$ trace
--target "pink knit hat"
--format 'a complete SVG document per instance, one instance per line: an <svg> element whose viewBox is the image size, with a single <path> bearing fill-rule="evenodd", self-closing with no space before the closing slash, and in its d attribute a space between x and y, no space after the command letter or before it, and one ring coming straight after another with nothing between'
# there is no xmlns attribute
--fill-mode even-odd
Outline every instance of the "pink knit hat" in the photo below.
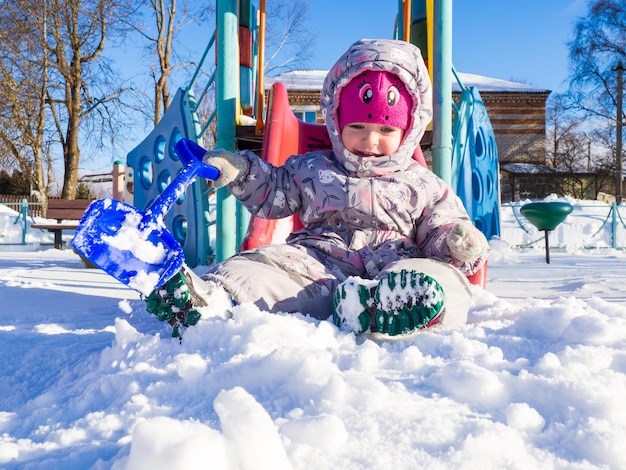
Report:
<svg viewBox="0 0 626 470"><path fill-rule="evenodd" d="M340 132L349 123L358 122L388 125L402 129L406 132L409 128L411 120L412 99L403 82L394 74L387 71L367 70L352 78L349 83L341 89L337 115Z"/></svg>

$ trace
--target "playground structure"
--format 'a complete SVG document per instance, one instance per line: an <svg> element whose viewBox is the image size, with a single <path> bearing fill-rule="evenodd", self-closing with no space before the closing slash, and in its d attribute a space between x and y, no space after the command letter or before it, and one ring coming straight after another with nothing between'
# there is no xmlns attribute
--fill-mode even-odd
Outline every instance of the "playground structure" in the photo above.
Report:
<svg viewBox="0 0 626 470"><path fill-rule="evenodd" d="M549 202L536 202L525 204L521 209L521 213L533 225L539 230L544 232L546 263L550 264L549 237L549 232L555 229L561 223L562 223L573 210L573 206L569 203L558 201L551 201Z"/></svg>
<svg viewBox="0 0 626 470"><path fill-rule="evenodd" d="M277 83L270 92L266 111L263 78L263 61L265 37L265 0L261 0L258 9L249 0L217 0L217 29L211 38L189 85L179 89L162 119L146 139L128 154L125 178L127 189L124 199L140 209L148 208L183 167L174 147L182 137L206 146L234 151L243 148L260 148L262 157L279 166L289 155L317 148L330 148L325 126L305 123L297 120L289 108L285 90ZM499 214L498 161L494 134L478 91L461 84L451 64L451 18L452 0L399 0L395 38L413 42L423 51L433 83L434 113L431 142L422 143L432 148L432 170L455 189L476 226L489 238L500 233ZM276 241L282 232L287 233L299 224L297 220L284 222L250 219L250 215L225 188L212 192L203 178L192 183L165 216L168 229L183 249L186 263L193 267L223 260L239 250ZM193 89L204 70L206 58L217 47L217 65L196 100ZM197 113L213 88L216 103L215 110L203 124ZM462 91L458 104L452 101L452 76L457 78ZM484 270L474 282L484 285ZM215 128L214 141L207 132L212 124Z"/></svg>

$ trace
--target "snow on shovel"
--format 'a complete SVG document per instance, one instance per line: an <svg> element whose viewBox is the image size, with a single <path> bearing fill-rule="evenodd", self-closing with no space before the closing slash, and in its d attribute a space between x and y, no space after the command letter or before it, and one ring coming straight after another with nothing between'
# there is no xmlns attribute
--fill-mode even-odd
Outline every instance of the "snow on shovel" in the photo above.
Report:
<svg viewBox="0 0 626 470"><path fill-rule="evenodd" d="M181 139L174 147L184 166L175 178L155 200L144 213L131 205L112 199L100 199L93 202L87 209L81 220L71 244L80 255L124 284L141 293L147 295L171 278L182 266L184 259L183 249L166 227L163 218L197 176L213 180L219 178L219 170L202 162L202 158L206 151L201 147L188 139Z"/></svg>

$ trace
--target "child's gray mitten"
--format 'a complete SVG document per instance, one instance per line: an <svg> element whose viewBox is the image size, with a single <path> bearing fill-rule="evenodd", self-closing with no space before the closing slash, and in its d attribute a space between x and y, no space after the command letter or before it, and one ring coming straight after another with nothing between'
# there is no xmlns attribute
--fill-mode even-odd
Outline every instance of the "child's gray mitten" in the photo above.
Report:
<svg viewBox="0 0 626 470"><path fill-rule="evenodd" d="M220 171L220 176L212 182L212 187L217 189L227 185L237 179L241 174L247 170L248 163L246 159L237 154L221 149L216 149L207 151L203 158L203 162L216 168Z"/></svg>
<svg viewBox="0 0 626 470"><path fill-rule="evenodd" d="M447 244L453 257L460 261L472 263L476 261L488 252L488 243L483 233L481 232L469 222L461 222L456 225L448 235L447 240Z"/></svg>

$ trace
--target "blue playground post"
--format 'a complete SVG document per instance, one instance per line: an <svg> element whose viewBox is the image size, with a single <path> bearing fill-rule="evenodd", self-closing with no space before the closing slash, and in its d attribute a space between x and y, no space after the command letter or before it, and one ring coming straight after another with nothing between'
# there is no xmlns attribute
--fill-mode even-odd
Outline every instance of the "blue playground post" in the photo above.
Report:
<svg viewBox="0 0 626 470"><path fill-rule="evenodd" d="M234 152L237 150L236 127L239 104L239 82L238 6L239 0L217 0L217 39L218 61L216 87L217 115L217 138L215 148L219 148ZM216 261L219 262L237 253L237 206L235 197L230 194L226 188L221 188L217 192L216 253Z"/></svg>
<svg viewBox="0 0 626 470"><path fill-rule="evenodd" d="M612 234L611 241L612 241L611 245L613 249L616 249L617 247L616 235L617 231L617 218L619 215L617 202L613 202L611 206L612 220L612 228L611 232Z"/></svg>
<svg viewBox="0 0 626 470"><path fill-rule="evenodd" d="M26 235L28 227L27 220L29 213L28 201L24 198L21 203L20 207L20 211L14 222L14 225L18 223L21 218L23 222L22 231L22 238L21 243L22 245L26 244ZM32 215L31 218L32 220Z"/></svg>
<svg viewBox="0 0 626 470"><path fill-rule="evenodd" d="M448 183L451 183L452 177L451 173L452 163L452 108L450 104L452 76L452 62L451 58L452 44L452 0L437 0L434 7L434 44L438 45L434 49L434 56L432 61L433 73L433 131L432 154L432 171Z"/></svg>

